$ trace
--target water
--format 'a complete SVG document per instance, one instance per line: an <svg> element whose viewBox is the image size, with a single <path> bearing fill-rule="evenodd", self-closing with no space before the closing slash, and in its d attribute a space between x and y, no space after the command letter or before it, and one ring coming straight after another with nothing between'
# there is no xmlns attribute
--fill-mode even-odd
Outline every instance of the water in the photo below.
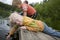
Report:
<svg viewBox="0 0 60 40"><path fill-rule="evenodd" d="M0 40L6 40L6 36L8 33L10 29L11 28L7 25L9 22L9 21L5 19L0 19Z"/></svg>

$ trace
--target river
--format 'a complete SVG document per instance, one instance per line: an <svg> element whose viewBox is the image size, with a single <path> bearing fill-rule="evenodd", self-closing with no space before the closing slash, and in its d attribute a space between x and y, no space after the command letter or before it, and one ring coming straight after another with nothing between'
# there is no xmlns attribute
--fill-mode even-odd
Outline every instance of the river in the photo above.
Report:
<svg viewBox="0 0 60 40"><path fill-rule="evenodd" d="M10 29L10 28L7 24L9 23L7 19L0 19L0 40L6 40L6 36L8 33Z"/></svg>

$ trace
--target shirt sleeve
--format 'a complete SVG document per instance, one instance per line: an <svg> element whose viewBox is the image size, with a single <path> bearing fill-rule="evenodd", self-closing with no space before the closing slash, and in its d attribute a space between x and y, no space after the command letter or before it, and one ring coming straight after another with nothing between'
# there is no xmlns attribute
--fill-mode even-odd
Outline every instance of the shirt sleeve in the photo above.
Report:
<svg viewBox="0 0 60 40"><path fill-rule="evenodd" d="M9 35L13 35L14 33L18 28L18 26L17 25L13 25L13 26L9 32Z"/></svg>

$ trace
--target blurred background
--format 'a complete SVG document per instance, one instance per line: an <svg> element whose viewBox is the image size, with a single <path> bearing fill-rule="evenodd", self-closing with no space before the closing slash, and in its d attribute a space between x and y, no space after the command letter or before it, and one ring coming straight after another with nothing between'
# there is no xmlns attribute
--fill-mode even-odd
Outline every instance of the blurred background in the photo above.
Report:
<svg viewBox="0 0 60 40"><path fill-rule="evenodd" d="M57 30L60 30L60 0L27 0L31 6L32 6L37 10L38 14L37 18L36 19L44 21L46 24L49 24L47 25ZM0 0L0 19L2 19L7 18L10 14L11 13L15 11L20 12L21 12L21 10L14 6L17 2L23 2L25 0Z"/></svg>

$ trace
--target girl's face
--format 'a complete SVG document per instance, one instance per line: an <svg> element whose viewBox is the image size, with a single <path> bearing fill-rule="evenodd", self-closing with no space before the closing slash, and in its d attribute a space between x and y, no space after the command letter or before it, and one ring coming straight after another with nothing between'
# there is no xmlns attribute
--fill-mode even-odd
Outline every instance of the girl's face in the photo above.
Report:
<svg viewBox="0 0 60 40"><path fill-rule="evenodd" d="M22 21L17 20L16 23L18 25L22 25Z"/></svg>

